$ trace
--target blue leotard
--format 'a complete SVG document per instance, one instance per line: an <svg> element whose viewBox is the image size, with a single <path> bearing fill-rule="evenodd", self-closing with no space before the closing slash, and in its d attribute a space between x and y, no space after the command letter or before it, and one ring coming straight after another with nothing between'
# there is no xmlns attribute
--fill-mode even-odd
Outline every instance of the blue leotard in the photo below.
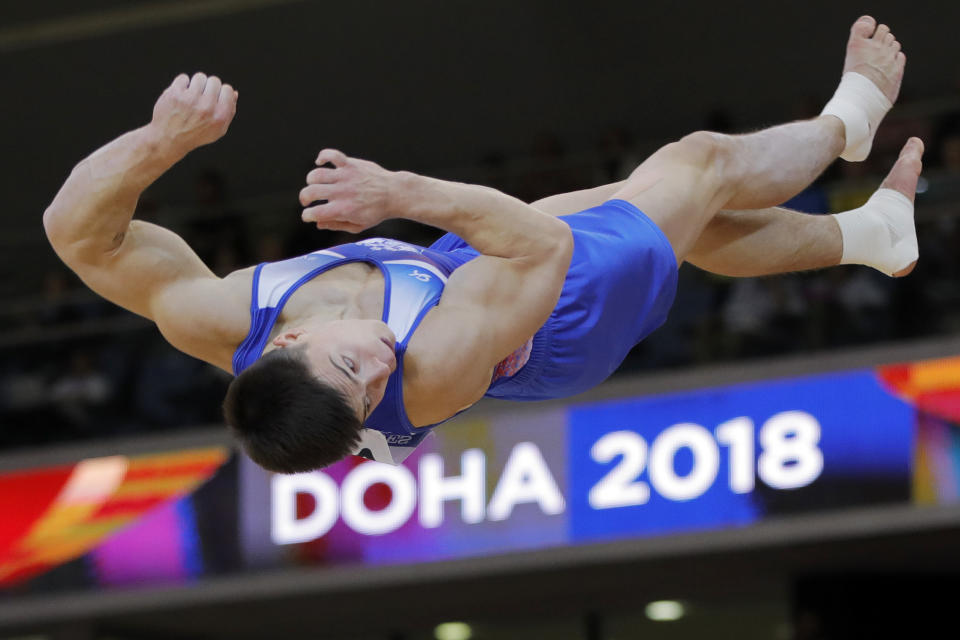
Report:
<svg viewBox="0 0 960 640"><path fill-rule="evenodd" d="M677 263L667 238L648 217L626 201L613 200L591 209L561 217L572 229L575 250L558 304L546 323L529 342L499 365L486 395L511 400L538 400L568 396L584 391L605 380L623 360L630 349L664 322L676 292ZM335 247L283 261L258 265L253 280L250 333L234 354L233 366L236 375L259 358L286 300L300 286L324 271L349 262L362 261L376 265L385 276L384 320L396 334L397 368L388 381L384 398L366 421L361 448L372 458L395 463L405 458L436 425L418 428L410 423L403 405L402 386L403 356L410 338L426 313L440 301L448 276L479 253L457 236L449 233L428 248L380 238Z"/></svg>

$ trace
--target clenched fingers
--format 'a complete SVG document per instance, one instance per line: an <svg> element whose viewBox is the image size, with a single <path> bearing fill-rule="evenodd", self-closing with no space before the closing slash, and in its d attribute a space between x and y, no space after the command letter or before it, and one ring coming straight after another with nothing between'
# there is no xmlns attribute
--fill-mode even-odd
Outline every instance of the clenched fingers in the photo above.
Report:
<svg viewBox="0 0 960 640"><path fill-rule="evenodd" d="M331 201L335 196L335 191L330 185L318 184L311 184L300 190L299 199L302 206L306 207L312 203L320 201Z"/></svg>
<svg viewBox="0 0 960 640"><path fill-rule="evenodd" d="M301 219L305 222L313 222L317 223L318 228L334 228L327 225L334 224L356 224L355 221L349 220L346 215L346 208L343 204L335 202L323 201L326 199L320 199L321 204L316 204L313 206L305 207L301 215Z"/></svg>
<svg viewBox="0 0 960 640"><path fill-rule="evenodd" d="M323 149L318 155L316 159L315 164L319 166L329 163L338 168L346 164L348 160L347 156L338 150L334 149Z"/></svg>
<svg viewBox="0 0 960 640"><path fill-rule="evenodd" d="M206 81L201 98L201 107L211 109L215 108L221 92L222 82L217 76L209 76Z"/></svg>
<svg viewBox="0 0 960 640"><path fill-rule="evenodd" d="M187 89L190 83L190 77L185 73L181 73L174 79L171 85L171 88L182 91Z"/></svg>
<svg viewBox="0 0 960 640"><path fill-rule="evenodd" d="M189 81L188 92L197 97L201 96L207 81L207 76L202 72L196 72Z"/></svg>
<svg viewBox="0 0 960 640"><path fill-rule="evenodd" d="M238 98L238 94L230 84L223 84L220 88L216 108L217 116L223 115L228 118L232 118L236 111L236 107Z"/></svg>
<svg viewBox="0 0 960 640"><path fill-rule="evenodd" d="M336 169L332 169L324 167L320 167L310 171L307 175L307 179L306 180L308 184L332 184L337 182L339 175Z"/></svg>
<svg viewBox="0 0 960 640"><path fill-rule="evenodd" d="M223 84L220 89L220 93L219 95L218 102L223 103L227 103L231 101L235 101L237 96L236 92L230 84Z"/></svg>

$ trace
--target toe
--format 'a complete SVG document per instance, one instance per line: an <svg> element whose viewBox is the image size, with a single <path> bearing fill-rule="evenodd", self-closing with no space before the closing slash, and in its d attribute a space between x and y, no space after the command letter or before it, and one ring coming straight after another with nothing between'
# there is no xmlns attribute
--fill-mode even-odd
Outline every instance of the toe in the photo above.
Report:
<svg viewBox="0 0 960 640"><path fill-rule="evenodd" d="M884 24L880 24L877 28L873 35L874 40L882 42L886 35L890 34L890 30L888 26Z"/></svg>
<svg viewBox="0 0 960 640"><path fill-rule="evenodd" d="M884 37L883 39L883 43L885 46L889 46L896 41L896 40L895 36L891 33L888 32Z"/></svg>
<svg viewBox="0 0 960 640"><path fill-rule="evenodd" d="M924 152L924 144L918 137L911 137L903 147L898 158L897 164L903 164L905 169L911 174L915 176L919 175L922 169L922 156Z"/></svg>
<svg viewBox="0 0 960 640"><path fill-rule="evenodd" d="M925 145L921 139L917 137L911 137L907 142L901 151L901 156L908 154L915 154L918 159L921 157L925 149Z"/></svg>
<svg viewBox="0 0 960 640"><path fill-rule="evenodd" d="M919 138L911 137L904 146L897 161L883 182L881 187L897 190L912 201L915 194L918 178L922 168L922 154L924 150L923 142Z"/></svg>
<svg viewBox="0 0 960 640"><path fill-rule="evenodd" d="M851 29L851 35L862 38L870 38L876 28L876 20L870 16L866 15L859 18L853 25Z"/></svg>

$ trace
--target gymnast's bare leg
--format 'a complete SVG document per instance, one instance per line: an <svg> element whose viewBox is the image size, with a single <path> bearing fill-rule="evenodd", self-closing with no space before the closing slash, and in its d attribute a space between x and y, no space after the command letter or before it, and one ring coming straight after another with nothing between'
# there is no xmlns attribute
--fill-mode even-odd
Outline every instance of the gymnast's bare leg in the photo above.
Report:
<svg viewBox="0 0 960 640"><path fill-rule="evenodd" d="M869 264L890 275L903 276L912 270L917 258L904 257L891 273L881 265L870 264L890 253L891 241L887 224L877 224L874 255L864 255L861 260L844 259L844 244L837 216L811 215L780 208L770 208L761 210L721 211L708 224L687 256L689 262L710 272L733 277L750 277L829 267L844 263ZM901 195L912 205L922 165L923 143L917 138L911 138L904 147L897 161L870 202L861 209L839 215L878 216L877 207L883 205L882 197L891 191ZM907 244L911 241L916 252L916 239L911 206L898 221L903 229L901 242Z"/></svg>
<svg viewBox="0 0 960 640"><path fill-rule="evenodd" d="M724 136L700 132L659 150L622 183L546 198L533 205L556 216L592 206L612 197L629 199L655 220L671 241L679 261L686 259L710 271L732 276L750 276L824 267L842 263L868 264L890 275L905 275L916 261L916 242L912 216L912 204L923 146L919 140L911 139L881 189L863 209L834 216L809 216L769 206L788 199L815 178L840 153L852 160L865 158L877 123L898 95L905 59L889 29L864 16L852 26L844 68L844 84L851 70L871 94L852 97L867 100L866 111L874 110L872 122L851 119L849 97L840 90L823 115L810 121L794 123L744 136ZM846 140L847 129L854 129L856 139ZM728 211L737 207L756 211Z"/></svg>

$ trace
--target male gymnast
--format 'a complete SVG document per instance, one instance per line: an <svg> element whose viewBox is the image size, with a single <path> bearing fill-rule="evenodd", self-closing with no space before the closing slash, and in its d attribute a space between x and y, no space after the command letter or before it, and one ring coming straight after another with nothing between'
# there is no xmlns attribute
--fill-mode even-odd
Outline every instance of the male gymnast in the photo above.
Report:
<svg viewBox="0 0 960 640"><path fill-rule="evenodd" d="M862 208L830 216L814 216L775 208L810 184L837 156L856 162L868 156L875 129L898 96L906 60L889 28L864 15L852 25L840 86L819 117L737 137L699 131L656 151L625 181L527 204L492 189L390 171L332 150L321 151L300 195L303 220L323 228L358 232L395 216L426 223L450 232L428 249L388 239L365 240L216 277L178 235L156 225L131 219L141 192L191 150L223 137L235 113L238 92L212 75L178 76L156 102L151 122L107 144L77 165L43 216L46 233L57 253L95 292L152 321L175 348L235 374L224 404L227 423L252 459L267 469L289 473L324 467L354 452L394 464L407 456L431 429L486 396L522 401L569 396L599 384L613 372L631 348L664 322L675 293L678 265L685 260L716 274L747 277L849 264L867 264L893 277L908 274L918 258L912 203L921 166L922 142L912 137L879 189Z"/></svg>

